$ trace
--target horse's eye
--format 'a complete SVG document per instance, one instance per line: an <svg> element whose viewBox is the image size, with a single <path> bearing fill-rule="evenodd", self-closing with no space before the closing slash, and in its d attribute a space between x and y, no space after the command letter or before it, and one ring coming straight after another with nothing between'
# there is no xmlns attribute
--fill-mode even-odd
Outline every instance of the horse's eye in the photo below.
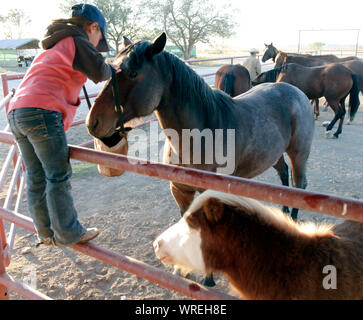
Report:
<svg viewBox="0 0 363 320"><path fill-rule="evenodd" d="M136 71L132 70L131 69L128 73L128 77L132 79L136 78L136 77L138 73Z"/></svg>

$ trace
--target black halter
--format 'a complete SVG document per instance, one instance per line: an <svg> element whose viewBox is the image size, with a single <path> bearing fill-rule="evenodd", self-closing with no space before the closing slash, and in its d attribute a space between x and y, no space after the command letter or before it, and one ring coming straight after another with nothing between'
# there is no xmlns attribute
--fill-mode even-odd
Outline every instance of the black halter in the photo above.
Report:
<svg viewBox="0 0 363 320"><path fill-rule="evenodd" d="M110 65L112 75L111 82L113 90L115 105L116 110L118 117L118 121L116 125L115 133L110 137L106 138L102 138L101 141L105 143L107 146L111 147L119 142L126 133L132 129L131 127L124 127L123 114L123 109L120 102L119 92L117 82L116 74L116 70ZM91 109L91 105L87 91L84 84L83 86L83 90L88 106L89 110Z"/></svg>
<svg viewBox="0 0 363 320"><path fill-rule="evenodd" d="M117 82L116 74L116 70L111 66L110 66L112 74L112 78L111 79L116 109L118 117L118 121L116 125L116 131L121 132L119 133L124 134L125 130L123 118L123 109L120 102L119 92Z"/></svg>

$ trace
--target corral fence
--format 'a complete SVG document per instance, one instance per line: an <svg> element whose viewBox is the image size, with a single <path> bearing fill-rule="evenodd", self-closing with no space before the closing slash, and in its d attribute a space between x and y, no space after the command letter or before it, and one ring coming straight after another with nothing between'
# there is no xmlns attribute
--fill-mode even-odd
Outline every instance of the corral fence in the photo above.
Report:
<svg viewBox="0 0 363 320"><path fill-rule="evenodd" d="M78 160L166 180L170 180L204 189L210 189L248 197L260 200L358 221L363 222L363 201L280 186L264 183L242 178L218 174L210 172L142 160L140 165L137 158L98 151L85 147L93 143L87 142L80 145L69 145L71 158ZM9 266L14 243L16 226L35 232L32 219L18 212L20 202L23 196L23 191L25 183L25 170L12 135L6 126L4 130L0 130L0 142L10 145L9 152L3 164L0 174L0 191L4 188L6 178L12 170L11 177L3 206L0 210L0 300L9 298L8 289L13 290L28 299L51 299L45 295L24 283L19 282L6 273L6 267ZM75 250L102 261L108 264L180 293L194 299L228 300L237 298L211 288L207 288L187 279L176 276L130 257L124 256L91 243L70 246ZM22 79L25 74L1 74L4 95L4 99L0 102L0 110L5 107L12 97L14 90L9 90L8 81ZM3 221L10 223L10 229L7 237L4 228ZM218 60L230 60L232 64L238 58L246 58L245 57L229 57ZM16 189L17 191L14 210L10 208ZM83 124L84 120L73 123L73 126ZM96 97L92 93L89 98ZM187 63L199 62L195 60ZM202 76L211 76L207 74Z"/></svg>

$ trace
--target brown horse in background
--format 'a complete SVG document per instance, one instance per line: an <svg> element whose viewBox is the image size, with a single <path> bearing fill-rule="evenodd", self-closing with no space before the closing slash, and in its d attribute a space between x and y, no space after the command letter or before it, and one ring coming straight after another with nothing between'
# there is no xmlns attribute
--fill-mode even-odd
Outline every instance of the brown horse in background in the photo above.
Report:
<svg viewBox="0 0 363 320"><path fill-rule="evenodd" d="M349 104L350 108L350 115L352 119L359 108L359 97L358 78L351 70L339 63L333 63L325 66L311 67L307 67L296 64L288 64L260 74L256 79L251 82L255 85L265 82L287 82L297 87L305 93L309 99L316 99L324 97L336 115L326 128L327 132L327 136L330 136L331 131L335 123L340 119L338 130L334 133L334 137L338 138L342 131L342 127L345 114L345 97L350 94Z"/></svg>
<svg viewBox="0 0 363 320"><path fill-rule="evenodd" d="M307 54L287 53L279 50L271 44L269 45L265 44L266 49L262 58L262 61L265 62L271 58L275 63L276 61L275 68L280 67L285 64L290 63L296 63L311 67L321 65L327 64L335 62L342 62L356 59L360 60L357 57L353 56L343 58L339 58L336 56L331 54L329 55L311 55ZM306 58L314 60L318 62L310 61L310 65L299 63L299 58Z"/></svg>
<svg viewBox="0 0 363 320"><path fill-rule="evenodd" d="M250 75L247 69L243 66L239 64L228 64L219 68L216 73L214 85L214 89L219 89L225 92L232 97L237 96L247 91L251 88L251 84Z"/></svg>
<svg viewBox="0 0 363 320"><path fill-rule="evenodd" d="M363 95L363 61L359 59L354 59L356 60L351 60L340 63L352 71L358 78L358 86L359 92L360 90ZM317 117L319 114L319 104L318 99L314 99L314 112ZM350 109L349 111L349 118L347 122L348 125L352 123L354 119L354 117L356 113L352 113Z"/></svg>
<svg viewBox="0 0 363 320"><path fill-rule="evenodd" d="M277 56L275 68L276 68L289 63L295 63L303 66L310 67L320 66L330 64L329 60L335 60L333 59L329 59L329 56L308 56L310 57L302 56L297 56L289 55L280 52ZM343 65L352 71L358 78L358 84L359 90L363 93L363 62L361 59L354 57L347 57L345 58L338 59L337 63L339 63ZM318 99L314 99L314 111L316 118L319 116L319 104ZM348 125L353 121L355 114L350 112L349 116Z"/></svg>
<svg viewBox="0 0 363 320"><path fill-rule="evenodd" d="M209 190L196 198L182 219L162 233L153 243L155 254L165 264L177 265L186 271L213 272L222 273L230 282L241 298L248 299L359 299L363 299L362 279L363 275L363 242L362 237L363 223L348 220L335 226L323 225L316 225L312 223L299 224L294 222L278 209L263 205L257 201L243 197Z"/></svg>
<svg viewBox="0 0 363 320"><path fill-rule="evenodd" d="M315 66L326 65L332 63L341 63L346 61L355 60L360 60L356 57L352 56L341 58L339 58L333 55L326 55L316 56L312 55L308 56L290 55L286 53L280 51L275 59L276 61L275 67L279 67L285 64L292 63L296 63L301 65L310 66L310 67Z"/></svg>
<svg viewBox="0 0 363 320"><path fill-rule="evenodd" d="M352 60L340 63L349 69L353 72L353 74L357 75L358 79L358 87L362 94L363 96L363 61L359 59L357 60ZM349 115L349 117L348 124L349 124L354 120L355 112L353 115L350 109Z"/></svg>

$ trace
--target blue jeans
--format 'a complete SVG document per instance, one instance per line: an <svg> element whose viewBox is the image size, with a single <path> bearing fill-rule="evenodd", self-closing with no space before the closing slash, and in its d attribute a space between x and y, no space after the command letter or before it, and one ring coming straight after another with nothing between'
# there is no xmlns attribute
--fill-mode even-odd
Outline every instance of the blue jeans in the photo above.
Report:
<svg viewBox="0 0 363 320"><path fill-rule="evenodd" d="M28 208L34 222L39 238L54 237L58 243L65 245L76 243L87 230L79 223L71 192L70 178L72 173L69 157L69 150L62 121L62 114L57 112L38 108L24 108L14 110L8 114L9 125L21 152L26 169L27 194Z"/></svg>

